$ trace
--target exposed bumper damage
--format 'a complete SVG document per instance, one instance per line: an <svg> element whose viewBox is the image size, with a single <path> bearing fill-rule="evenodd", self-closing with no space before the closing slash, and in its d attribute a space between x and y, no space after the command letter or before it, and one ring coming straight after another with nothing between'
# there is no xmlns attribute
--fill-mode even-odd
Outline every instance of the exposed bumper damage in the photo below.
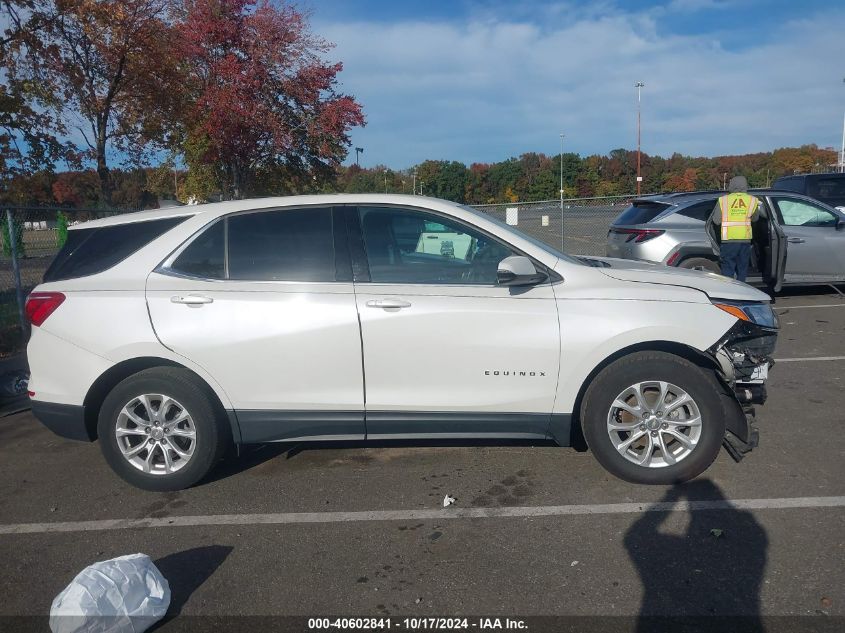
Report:
<svg viewBox="0 0 845 633"><path fill-rule="evenodd" d="M722 445L737 463L758 444L759 433L755 425L756 415L754 405L763 405L767 399L766 384L768 371L774 364L773 355L777 339L777 330L763 327L749 322L740 321L733 326L720 341L708 350L720 367L720 377L730 390L723 399L727 420L727 432Z"/></svg>

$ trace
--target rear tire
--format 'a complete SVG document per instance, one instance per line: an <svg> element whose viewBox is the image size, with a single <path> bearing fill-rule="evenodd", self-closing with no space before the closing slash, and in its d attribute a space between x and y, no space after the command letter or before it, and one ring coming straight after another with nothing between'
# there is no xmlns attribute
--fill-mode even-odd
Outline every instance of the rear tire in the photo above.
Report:
<svg viewBox="0 0 845 633"><path fill-rule="evenodd" d="M173 491L190 487L205 477L217 463L231 443L231 432L209 396L205 387L187 370L169 367L159 367L142 371L123 380L106 397L100 410L98 428L101 450L109 466L124 480L136 487L153 491Z"/></svg>
<svg viewBox="0 0 845 633"><path fill-rule="evenodd" d="M696 477L707 469L717 457L725 434L726 416L721 403L721 393L724 389L713 372L700 368L684 358L664 352L636 352L613 362L597 375L586 391L580 412L585 440L598 461L610 472L621 479L634 483L666 485L682 482Z"/></svg>
<svg viewBox="0 0 845 633"><path fill-rule="evenodd" d="M693 257L683 260L678 266L679 268L688 269L701 269L709 272L720 273L721 271L718 262L704 257Z"/></svg>

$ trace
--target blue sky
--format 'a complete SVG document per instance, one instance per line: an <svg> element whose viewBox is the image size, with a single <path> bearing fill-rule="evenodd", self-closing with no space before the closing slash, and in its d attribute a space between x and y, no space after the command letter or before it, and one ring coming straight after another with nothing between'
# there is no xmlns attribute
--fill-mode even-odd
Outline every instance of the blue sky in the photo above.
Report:
<svg viewBox="0 0 845 633"><path fill-rule="evenodd" d="M436 0L302 0L297 4L311 11L313 31L337 44L329 57L343 61L342 90L356 96L364 107L368 125L352 131L353 146L365 147L362 164L403 168L427 159L455 159L468 163L497 161L529 151L558 153L560 132L565 133L565 150L587 154L636 145L636 80L646 84L642 94L643 151L655 154L717 155L760 151L806 143L839 147L845 106L845 55L845 2L834 0L697 0L633 1Z"/></svg>

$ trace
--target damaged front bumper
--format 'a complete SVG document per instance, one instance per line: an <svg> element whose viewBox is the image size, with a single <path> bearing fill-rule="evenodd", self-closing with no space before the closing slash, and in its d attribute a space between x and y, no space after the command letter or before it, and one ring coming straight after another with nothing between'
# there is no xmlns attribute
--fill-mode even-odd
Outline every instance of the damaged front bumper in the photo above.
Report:
<svg viewBox="0 0 845 633"><path fill-rule="evenodd" d="M767 399L766 384L769 369L774 365L773 356L777 339L777 329L764 327L747 321L738 321L721 340L708 350L720 368L720 378L728 389L722 400L727 418L727 431L722 445L735 461L739 461L758 444L759 434L755 425L756 413L754 405L763 405Z"/></svg>

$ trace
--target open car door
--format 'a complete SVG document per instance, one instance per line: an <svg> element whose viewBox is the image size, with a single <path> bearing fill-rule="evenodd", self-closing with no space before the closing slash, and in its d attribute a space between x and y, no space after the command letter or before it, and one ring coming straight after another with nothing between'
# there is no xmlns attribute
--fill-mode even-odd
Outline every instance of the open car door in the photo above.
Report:
<svg viewBox="0 0 845 633"><path fill-rule="evenodd" d="M776 214L770 211L772 205L766 200L761 199L761 205L759 219L753 225L758 225L768 233L765 238L768 242L765 247L763 261L757 265L762 268L763 280L770 289L775 292L780 291L784 282L787 251L787 241L786 236L778 222ZM720 226L713 222L712 216L707 219L705 227L706 233L714 253L719 257L721 248L721 233Z"/></svg>
<svg viewBox="0 0 845 633"><path fill-rule="evenodd" d="M786 267L787 247L787 238L778 221L777 214L770 211L768 224L769 238L769 247L767 255L766 268L764 272L764 280L769 288L776 292L780 291L783 285ZM771 209L770 203L767 208Z"/></svg>
<svg viewBox="0 0 845 633"><path fill-rule="evenodd" d="M706 233L709 240L710 240L713 251L716 256L720 256L720 244L721 246L720 227L712 220L712 214L706 219Z"/></svg>

